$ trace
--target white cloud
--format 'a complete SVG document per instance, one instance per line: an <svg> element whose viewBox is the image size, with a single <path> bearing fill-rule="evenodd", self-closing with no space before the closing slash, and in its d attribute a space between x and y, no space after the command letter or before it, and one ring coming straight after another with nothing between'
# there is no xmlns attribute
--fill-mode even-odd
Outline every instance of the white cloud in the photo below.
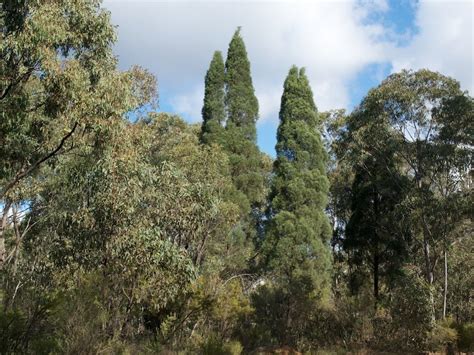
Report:
<svg viewBox="0 0 474 355"><path fill-rule="evenodd" d="M125 68L133 64L143 65L157 75L161 87L174 96L170 102L176 110L193 118L200 117L202 95L199 101L197 86L201 85L214 50L221 50L225 56L230 39L237 26L242 26L242 32L252 66L252 76L261 108L260 112L261 120L277 120L283 81L291 65L305 66L314 90L316 103L321 110L338 107L345 107L350 103L346 84L366 65L385 60L385 45L376 40L383 30L382 26L363 24L364 13L360 4L356 5L353 1L300 1L270 2L266 1L238 2L221 1L205 2L170 1L166 2L109 1L104 4L111 11L113 22L119 25L116 52L119 56L121 66ZM372 0L365 6L385 11L386 1Z"/></svg>
<svg viewBox="0 0 474 355"><path fill-rule="evenodd" d="M416 23L419 28L419 32L407 47L393 49L392 57L393 71L398 71L402 69L416 69L427 68L453 77L460 81L463 89L469 90L471 95L474 93L473 72L473 37L474 29L473 24L474 6L472 1L466 0L462 1L424 1L420 3L416 19Z"/></svg>
<svg viewBox="0 0 474 355"><path fill-rule="evenodd" d="M112 13L112 21L119 25L116 52L124 69L135 63L144 66L157 75L161 90L165 90L175 111L194 121L199 120L202 103L204 76L214 50L221 50L225 56L230 39L237 26L242 26L242 32L252 66L252 75L260 105L260 122L277 121L283 81L291 65L306 66L318 109L323 110L350 106L350 85L360 71L371 64L392 63L393 69L426 67L443 72L460 80L465 88L472 90L472 2L421 2L418 7L417 22L419 32L406 47L398 48L391 29L381 24L366 21L366 17L374 12L387 13L389 6L388 0L318 1L218 1L132 1L106 0L104 4Z"/></svg>
<svg viewBox="0 0 474 355"><path fill-rule="evenodd" d="M190 123L199 122L201 119L201 109L203 104L204 90L203 85L199 85L189 92L187 92L184 94L179 94L172 98L170 103L173 107L176 113L183 116L187 118Z"/></svg>
<svg viewBox="0 0 474 355"><path fill-rule="evenodd" d="M259 120L260 123L271 120L275 120L275 117L278 117L279 109L279 104L281 99L282 93L282 88L274 86L265 87L263 86L257 86L256 91L258 92L259 110L260 119Z"/></svg>

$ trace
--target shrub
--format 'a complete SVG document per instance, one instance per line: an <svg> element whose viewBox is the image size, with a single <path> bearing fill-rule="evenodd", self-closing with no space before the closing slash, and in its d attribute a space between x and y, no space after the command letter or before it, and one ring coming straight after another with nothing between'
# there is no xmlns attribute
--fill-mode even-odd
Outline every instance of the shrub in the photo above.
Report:
<svg viewBox="0 0 474 355"><path fill-rule="evenodd" d="M458 333L454 328L451 320L447 319L436 323L432 330L427 334L427 349L435 351L442 351L448 348L452 348L456 341L458 337Z"/></svg>
<svg viewBox="0 0 474 355"><path fill-rule="evenodd" d="M474 352L474 323L465 323L467 324L458 325L457 328L459 334L458 343L458 347L459 351L466 352Z"/></svg>

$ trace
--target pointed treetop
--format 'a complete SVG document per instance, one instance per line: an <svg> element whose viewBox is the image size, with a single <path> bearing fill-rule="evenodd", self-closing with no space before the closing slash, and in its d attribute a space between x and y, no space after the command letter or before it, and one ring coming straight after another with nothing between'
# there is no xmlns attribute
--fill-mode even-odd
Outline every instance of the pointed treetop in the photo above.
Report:
<svg viewBox="0 0 474 355"><path fill-rule="evenodd" d="M223 124L225 120L224 87L225 83L225 69L222 54L220 51L215 51L205 78L205 89L204 102L202 110L202 114L203 120L201 134L201 142L206 143L214 143L218 141L223 129Z"/></svg>
<svg viewBox="0 0 474 355"><path fill-rule="evenodd" d="M256 129L255 125L258 118L258 101L255 94L251 76L250 66L245 45L240 33L240 26L235 32L229 46L227 58L225 65L226 71L226 102L228 119L231 126L239 127L245 131L245 137L250 140L256 141Z"/></svg>
<svg viewBox="0 0 474 355"><path fill-rule="evenodd" d="M289 118L296 119L313 120L317 120L317 109L314 102L313 93L306 75L304 68L299 69L295 66L292 66L286 79L284 85L284 92L282 98L280 113L280 119L284 121ZM307 110L306 114L293 112L295 110L300 111L304 106ZM297 105L294 101L298 102Z"/></svg>

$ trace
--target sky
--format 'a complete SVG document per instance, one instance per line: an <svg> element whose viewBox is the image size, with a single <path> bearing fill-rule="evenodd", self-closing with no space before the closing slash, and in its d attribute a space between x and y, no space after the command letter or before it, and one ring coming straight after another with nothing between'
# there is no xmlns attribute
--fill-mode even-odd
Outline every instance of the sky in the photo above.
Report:
<svg viewBox="0 0 474 355"><path fill-rule="evenodd" d="M226 56L228 44L236 28L240 25L251 65L253 82L260 107L257 125L259 147L273 157L283 82L291 65L305 67L313 90L315 101L319 111L344 108L350 111L356 106L371 88L377 86L387 75L402 70L427 68L455 78L460 82L463 90L474 92L473 66L474 0L434 0L426 1L404 0L288 0L284 1L256 0L193 0L105 0L103 6L110 11L113 24L117 26L118 40L114 48L121 69L125 70L138 64L157 76L160 111L177 113L189 122L200 122L204 91L204 78L214 51L219 50Z"/></svg>

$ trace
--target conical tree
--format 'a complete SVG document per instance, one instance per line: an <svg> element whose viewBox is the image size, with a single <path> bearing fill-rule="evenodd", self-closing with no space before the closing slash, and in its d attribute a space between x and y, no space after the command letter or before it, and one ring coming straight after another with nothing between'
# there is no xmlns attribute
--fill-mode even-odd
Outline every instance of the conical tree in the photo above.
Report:
<svg viewBox="0 0 474 355"><path fill-rule="evenodd" d="M264 155L260 152L256 142L256 123L258 116L258 101L255 95L250 70L250 63L247 57L246 49L238 27L229 45L225 68L225 101L227 116L225 140L223 144L228 153L232 171L233 181L238 191L242 194L239 205L249 212L252 208L254 212L263 205L266 197L265 186Z"/></svg>
<svg viewBox="0 0 474 355"><path fill-rule="evenodd" d="M244 43L238 28L229 45L227 60L224 67L220 53L216 52L206 76L204 106L202 111L203 117L203 123L201 133L201 142L205 144L218 143L223 147L228 156L232 179L235 190L228 196L231 201L240 207L240 218L232 232L230 239L234 245L238 245L241 250L241 259L238 267L245 267L247 260L254 255L254 242L262 239L256 230L261 230L261 218L264 212L267 194L267 183L271 168L270 160L266 155L261 153L256 143L256 121L258 117L258 102L254 92L250 70L250 65ZM222 127L225 121L225 129Z"/></svg>
<svg viewBox="0 0 474 355"><path fill-rule="evenodd" d="M331 256L329 245L331 230L328 219L324 211L326 205L329 186L326 171L327 156L322 143L317 112L309 82L303 69L292 67L285 81L280 110L280 123L277 135L277 158L274 165L274 175L270 200L269 223L263 249L266 257L267 265L274 281L274 290L279 306L272 311L277 331L276 337L286 344L296 344L299 335L307 325L304 315L329 295Z"/></svg>
<svg viewBox="0 0 474 355"><path fill-rule="evenodd" d="M255 95L250 69L250 64L244 42L240 34L240 26L234 34L229 46L228 53L225 65L226 71L226 96L225 100L227 109L228 119L228 127L236 126L242 130L246 138L252 141L256 141L256 122L258 118L258 101Z"/></svg>
<svg viewBox="0 0 474 355"><path fill-rule="evenodd" d="M224 99L225 69L223 58L220 51L215 51L205 78L205 89L204 104L202 110L202 116L203 120L201 134L201 142L207 144L218 142L222 135L226 116Z"/></svg>

